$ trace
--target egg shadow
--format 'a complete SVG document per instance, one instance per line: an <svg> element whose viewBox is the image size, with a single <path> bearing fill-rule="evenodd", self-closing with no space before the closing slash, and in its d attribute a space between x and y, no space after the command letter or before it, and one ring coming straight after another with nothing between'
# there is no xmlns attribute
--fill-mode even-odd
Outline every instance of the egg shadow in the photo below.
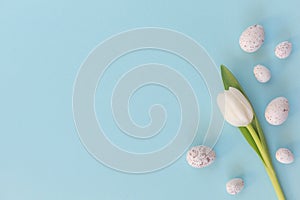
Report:
<svg viewBox="0 0 300 200"><path fill-rule="evenodd" d="M290 29L291 30L288 24L285 19L280 16L273 16L264 19L260 22L262 23L265 29L265 45L273 45L275 49L274 43L275 44L277 44L283 41L291 39L291 35L292 36ZM279 25L280 23L280 27Z"/></svg>
<svg viewBox="0 0 300 200"><path fill-rule="evenodd" d="M297 152L300 152L300 148L299 143L300 145L300 140L296 141L292 140L294 141L292 141L285 143L286 144L282 147L289 149L293 154L295 159L296 157L297 159L300 158L300 154Z"/></svg>

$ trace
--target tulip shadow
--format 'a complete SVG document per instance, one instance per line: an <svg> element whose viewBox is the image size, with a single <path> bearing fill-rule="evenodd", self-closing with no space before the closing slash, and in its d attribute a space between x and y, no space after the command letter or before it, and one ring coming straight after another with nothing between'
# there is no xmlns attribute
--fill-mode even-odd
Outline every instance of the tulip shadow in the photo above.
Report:
<svg viewBox="0 0 300 200"><path fill-rule="evenodd" d="M273 16L265 18L260 21L263 26L264 26L265 30L265 44L267 45L272 44L270 45L276 44L284 40L287 40L292 37L290 36L292 35L290 30L293 28L289 26L289 23L287 23L286 18L282 18L282 16L278 16L274 15ZM280 23L280 27L279 25Z"/></svg>

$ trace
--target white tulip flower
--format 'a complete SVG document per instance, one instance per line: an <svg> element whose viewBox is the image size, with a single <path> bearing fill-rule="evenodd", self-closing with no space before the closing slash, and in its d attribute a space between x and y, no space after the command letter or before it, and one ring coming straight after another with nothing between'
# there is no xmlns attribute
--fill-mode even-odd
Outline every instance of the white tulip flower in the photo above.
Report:
<svg viewBox="0 0 300 200"><path fill-rule="evenodd" d="M239 128L239 129L247 141L261 159L276 193L279 200L286 200L285 196L278 179L274 168L272 163L272 159L268 150L268 147L265 139L264 134L257 117L249 101L246 97L241 91L243 91L242 87L238 81L229 69L225 66L221 64L221 73L224 86L226 90L217 97L217 102L222 113L226 121L232 125Z"/></svg>
<svg viewBox="0 0 300 200"><path fill-rule="evenodd" d="M233 87L229 87L229 90L225 90L224 92L219 94L217 98L217 102L221 112L228 123L236 127L245 127L251 123L254 115L253 114L252 106L251 105L245 96L237 89Z"/></svg>

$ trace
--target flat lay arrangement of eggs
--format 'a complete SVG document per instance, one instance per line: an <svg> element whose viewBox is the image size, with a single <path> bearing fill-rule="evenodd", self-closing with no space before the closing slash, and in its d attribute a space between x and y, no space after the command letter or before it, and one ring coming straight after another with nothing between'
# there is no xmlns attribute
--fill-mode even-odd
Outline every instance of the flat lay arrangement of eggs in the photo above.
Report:
<svg viewBox="0 0 300 200"><path fill-rule="evenodd" d="M264 35L265 35L263 26L257 24L247 27L242 33L240 37L239 42L241 49L248 53L252 53L257 51L264 43ZM272 125L280 125L285 122L288 116L289 110L289 103L287 98L283 97L277 97L270 101L265 110L265 118L268 123ZM254 66L253 71L254 76L258 82L263 83L267 83L271 78L271 70L267 67L261 64L257 64L259 65ZM284 41L277 44L275 48L274 53L277 58L281 59L285 59L291 55L292 49L292 43L288 41Z"/></svg>
<svg viewBox="0 0 300 200"><path fill-rule="evenodd" d="M289 102L287 98L283 96L279 96L274 98L270 100L265 109L265 119L270 125L274 126L278 126L283 124L287 120L290 108ZM265 28L261 25L256 24L248 27L242 32L239 38L239 45L241 49L245 52L249 53L253 53L259 50L263 44L265 40ZM216 158L215 152L209 147L201 145L193 147L189 150L187 154L186 159L189 165L195 168L201 168L206 167L212 164ZM262 64L258 64L253 67L253 74L255 78L259 83L264 84L268 83L271 79L272 75L270 68ZM274 57L281 59L285 59L289 57L292 51L292 43L288 41L284 41L277 44L274 49ZM294 162L294 155L290 149L281 147L275 152L275 157L279 163L284 164L290 164ZM245 185L243 178L233 178L226 183L226 189L227 193L231 195L235 195L241 192Z"/></svg>

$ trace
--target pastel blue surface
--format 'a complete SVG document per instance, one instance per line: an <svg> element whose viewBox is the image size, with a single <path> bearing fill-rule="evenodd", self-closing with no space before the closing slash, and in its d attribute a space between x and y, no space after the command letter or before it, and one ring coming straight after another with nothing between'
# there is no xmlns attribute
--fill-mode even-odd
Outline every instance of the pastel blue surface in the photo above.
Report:
<svg viewBox="0 0 300 200"><path fill-rule="evenodd" d="M0 4L0 84L1 98L0 111L1 128L0 151L0 200L45 200L86 199L121 200L210 199L215 200L226 199L257 200L276 199L275 193L261 162L235 127L226 124L215 148L218 157L214 164L205 169L192 169L186 162L184 156L168 167L156 172L138 175L122 173L111 169L101 164L92 157L81 144L73 122L72 105L73 84L81 64L92 49L102 41L114 34L133 28L154 26L172 29L186 34L204 46L217 65L226 64L238 78L252 101L263 126L273 156L278 147L289 147L295 155L295 162L290 165L282 165L273 158L275 166L284 191L288 200L300 199L299 183L300 179L300 136L298 132L300 115L300 54L299 49L300 43L299 8L300 4L297 0L285 1L250 0L242 1L163 1L156 0L145 2L136 0L132 1L44 1L30 0L26 1L2 0ZM265 44L258 52L251 54L243 53L238 44L238 37L245 28L257 22L265 27L266 35ZM290 114L288 120L281 126L275 127L267 124L263 116L265 107L272 98L285 95L290 101ZM133 101L145 101L146 106L153 103L146 94L159 97L158 102L167 101L175 108L171 120L176 120L178 112L174 98L160 88L149 87L134 96ZM161 142L144 146L126 140L122 141L117 135L110 135L111 140L129 150L138 151L146 151L158 148L170 138L172 133L168 132ZM267 66L271 69L273 77L268 84L259 84L252 74L253 66L260 63ZM280 60L275 57L273 51L276 44L289 39L295 46L291 55L287 60ZM194 84L199 83L199 93L201 113L205 113L205 101L209 101L207 91L200 76L195 78L192 70L183 71ZM236 196L226 194L225 185L228 180L235 177L242 177L245 181L245 190ZM134 120L141 124L147 123L147 118L138 112L140 108L130 104ZM150 57L140 59L157 60L156 52L149 52ZM201 118L201 128L207 126L207 118ZM192 145L200 144L198 137ZM176 129L176 124L169 129ZM131 60L125 60L126 65Z"/></svg>

